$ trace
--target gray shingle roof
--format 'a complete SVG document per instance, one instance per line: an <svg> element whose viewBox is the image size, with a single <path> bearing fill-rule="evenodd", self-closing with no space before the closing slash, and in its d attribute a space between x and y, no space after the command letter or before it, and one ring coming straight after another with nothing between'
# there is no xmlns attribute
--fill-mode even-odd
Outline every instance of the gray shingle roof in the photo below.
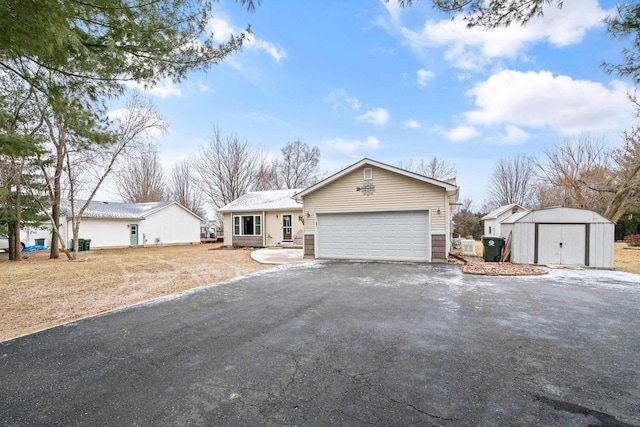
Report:
<svg viewBox="0 0 640 427"><path fill-rule="evenodd" d="M125 203L113 202L91 201L89 205L82 215L83 218L120 219L143 219L151 213L170 205L176 202L170 201L143 203ZM71 216L71 204L67 199L61 202L61 211L62 215ZM75 207L76 213L86 202L86 200L76 200Z"/></svg>
<svg viewBox="0 0 640 427"><path fill-rule="evenodd" d="M218 210L220 212L262 211L285 210L298 210L302 209L302 205L294 200L293 196L303 190L301 189L288 189L284 190L260 191L246 193L246 194L231 202Z"/></svg>

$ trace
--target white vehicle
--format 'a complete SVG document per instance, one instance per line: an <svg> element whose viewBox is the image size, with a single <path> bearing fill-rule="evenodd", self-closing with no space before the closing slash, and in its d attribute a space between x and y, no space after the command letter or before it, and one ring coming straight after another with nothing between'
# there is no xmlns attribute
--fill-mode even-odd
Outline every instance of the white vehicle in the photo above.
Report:
<svg viewBox="0 0 640 427"><path fill-rule="evenodd" d="M0 235L0 251L8 252L9 248L9 240L7 236L5 235ZM25 243L21 241L20 246L21 244L21 250L25 248Z"/></svg>

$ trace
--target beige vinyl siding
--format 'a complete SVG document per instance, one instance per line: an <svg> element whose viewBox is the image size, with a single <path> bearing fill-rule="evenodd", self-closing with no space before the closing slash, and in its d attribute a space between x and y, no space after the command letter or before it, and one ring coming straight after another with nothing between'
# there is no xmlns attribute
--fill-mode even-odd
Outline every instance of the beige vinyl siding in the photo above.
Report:
<svg viewBox="0 0 640 427"><path fill-rule="evenodd" d="M232 213L223 213L223 239L224 245L231 246L232 244L232 240L233 232L232 228L233 226L232 217Z"/></svg>
<svg viewBox="0 0 640 427"><path fill-rule="evenodd" d="M282 215L291 214L292 216L294 244L300 246L302 245L303 237L303 224L299 220L299 218L302 214L302 209L297 210L267 211L264 215L265 239L266 239L265 246L278 246L282 245Z"/></svg>
<svg viewBox="0 0 640 427"><path fill-rule="evenodd" d="M360 168L329 184L311 193L304 198L305 223L305 233L313 234L315 230L315 214L319 212L344 212L385 211L431 209L431 233L447 233L446 212L449 208L449 199L443 188L379 168L366 165L373 168L373 177L371 181L375 186L375 191L371 196L366 196L360 191L356 191L356 187L360 187L365 183L364 176L364 167ZM442 210L440 214L436 213L438 208ZM306 219L307 212L312 216Z"/></svg>

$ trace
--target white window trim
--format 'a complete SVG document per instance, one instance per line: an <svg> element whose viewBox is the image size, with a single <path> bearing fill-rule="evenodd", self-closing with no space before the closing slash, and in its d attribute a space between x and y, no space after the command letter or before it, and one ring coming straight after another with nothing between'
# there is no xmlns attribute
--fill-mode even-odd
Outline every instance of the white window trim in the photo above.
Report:
<svg viewBox="0 0 640 427"><path fill-rule="evenodd" d="M365 180L369 180L373 179L372 172L372 168L364 168L364 178Z"/></svg>
<svg viewBox="0 0 640 427"><path fill-rule="evenodd" d="M262 222L262 215L234 215L232 221L233 222L232 226L233 230L232 231L234 236L262 236L263 225ZM243 234L243 224L242 217L254 217L253 224L253 234ZM239 233L236 233L236 218L240 219L239 220L238 229ZM260 229L260 233L256 233L256 229L258 226Z"/></svg>
<svg viewBox="0 0 640 427"><path fill-rule="evenodd" d="M283 221L285 215L289 215L291 218L291 226L290 224L291 232L291 239L287 240L284 239L284 226L282 221L281 223L281 227L282 241L285 242L292 242L294 241L295 233L295 223L294 218L295 218L293 213L287 213L281 215Z"/></svg>

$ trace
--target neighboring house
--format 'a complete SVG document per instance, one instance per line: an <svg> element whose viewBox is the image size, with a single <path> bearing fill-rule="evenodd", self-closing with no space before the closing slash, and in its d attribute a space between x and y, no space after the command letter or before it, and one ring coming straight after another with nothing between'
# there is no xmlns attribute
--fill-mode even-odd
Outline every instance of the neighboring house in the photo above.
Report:
<svg viewBox="0 0 640 427"><path fill-rule="evenodd" d="M300 192L296 197L304 205L304 255L320 258L425 261L446 260L451 247L452 214L459 195L459 187L452 183L430 178L366 158Z"/></svg>
<svg viewBox="0 0 640 427"><path fill-rule="evenodd" d="M528 212L529 210L517 204L514 203L502 206L494 210L481 218L484 223L484 236L506 237L501 229L501 222L517 212Z"/></svg>
<svg viewBox="0 0 640 427"><path fill-rule="evenodd" d="M200 237L202 242L222 241L223 237L222 229L218 226L218 222L214 220L203 220L200 226Z"/></svg>
<svg viewBox="0 0 640 427"><path fill-rule="evenodd" d="M187 244L200 242L200 223L204 220L178 203L172 201L145 203L127 203L92 201L83 214L79 230L79 239L91 239L91 248L142 246L165 244ZM73 234L70 205L69 201L63 201L61 208L61 221L60 232L68 246L72 245ZM76 206L76 210L84 205L85 201L78 200ZM45 244L49 247L51 236L49 232Z"/></svg>
<svg viewBox="0 0 640 427"><path fill-rule="evenodd" d="M614 223L595 212L582 209L563 207L554 207L526 212L516 213L502 222L502 231L505 236L512 232L510 245L511 253L511 262L525 264L551 264L581 266L600 268L613 269L614 233Z"/></svg>
<svg viewBox="0 0 640 427"><path fill-rule="evenodd" d="M224 244L229 246L242 247L256 247L301 246L303 230L302 205L292 199L301 189L281 190L250 192L231 202L218 210L224 216Z"/></svg>

